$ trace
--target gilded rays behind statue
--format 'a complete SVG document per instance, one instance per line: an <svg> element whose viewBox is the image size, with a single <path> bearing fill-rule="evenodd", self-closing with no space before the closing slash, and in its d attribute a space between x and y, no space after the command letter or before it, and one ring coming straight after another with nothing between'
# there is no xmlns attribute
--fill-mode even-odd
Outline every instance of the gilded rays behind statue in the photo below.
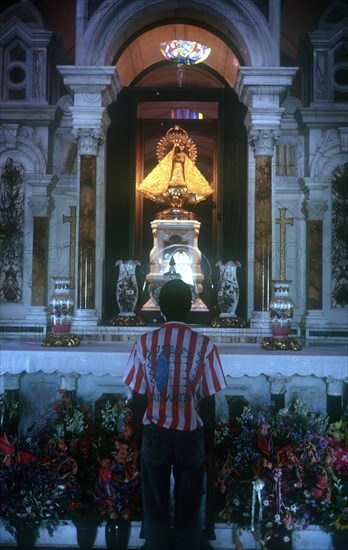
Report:
<svg viewBox="0 0 348 550"><path fill-rule="evenodd" d="M157 154L158 164L145 178L142 183L138 186L138 190L146 197L156 202L165 204L171 207L156 215L156 219L195 219L195 214L183 209L183 205L193 205L203 200L214 192L212 187L195 165L197 154L197 147L185 130L176 125L168 130L165 136L157 143Z"/></svg>

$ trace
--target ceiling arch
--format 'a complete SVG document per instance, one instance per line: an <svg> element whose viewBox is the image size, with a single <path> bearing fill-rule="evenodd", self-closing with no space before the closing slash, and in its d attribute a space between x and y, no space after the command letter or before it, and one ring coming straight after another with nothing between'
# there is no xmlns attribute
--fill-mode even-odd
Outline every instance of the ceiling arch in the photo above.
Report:
<svg viewBox="0 0 348 550"><path fill-rule="evenodd" d="M177 24L173 23L159 26L145 32L134 39L124 50L117 61L116 65L121 84L127 87L136 81L136 86L161 86L174 87L178 86L177 73L177 65L173 62L165 60L160 50L160 43L170 40L180 39L200 42L210 48L211 52L204 63L184 67L182 87L221 87L225 85L233 87L239 66L239 62L236 56L228 46L216 35L202 28L188 24Z"/></svg>
<svg viewBox="0 0 348 550"><path fill-rule="evenodd" d="M164 25L175 22L210 31L210 33L224 41L239 59L240 63L249 66L277 66L279 62L279 48L275 47L272 26L252 0L246 0L242 3L238 0L187 0L182 3L160 2L156 0L149 0L145 3L141 0L135 0L131 2L118 2L102 3L93 15L77 40L76 65L112 65L127 45L134 41L139 34L143 34L151 28L159 28Z"/></svg>

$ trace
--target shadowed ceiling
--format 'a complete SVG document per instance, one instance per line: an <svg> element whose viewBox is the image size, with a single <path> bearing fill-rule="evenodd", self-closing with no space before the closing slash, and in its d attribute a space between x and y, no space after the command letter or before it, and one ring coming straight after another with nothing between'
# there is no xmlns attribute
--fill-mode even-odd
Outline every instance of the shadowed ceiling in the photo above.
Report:
<svg viewBox="0 0 348 550"><path fill-rule="evenodd" d="M220 87L226 84L233 88L235 81L239 64L235 55L221 39L207 30L189 24L171 24L158 27L144 33L129 44L115 64L123 86L128 86L135 82L137 86L166 87L178 87L177 72L177 66L174 62L165 60L160 50L160 44L168 40L179 39L199 42L212 49L207 59L201 64L185 66L183 73L182 87Z"/></svg>

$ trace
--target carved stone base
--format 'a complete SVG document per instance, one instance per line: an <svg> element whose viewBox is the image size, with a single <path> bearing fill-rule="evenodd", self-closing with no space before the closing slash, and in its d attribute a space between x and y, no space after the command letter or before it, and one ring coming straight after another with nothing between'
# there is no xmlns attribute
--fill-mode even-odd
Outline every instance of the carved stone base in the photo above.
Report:
<svg viewBox="0 0 348 550"><path fill-rule="evenodd" d="M214 317L211 321L211 326L215 328L247 328L248 326L248 322L243 319L239 317L233 316L220 316L218 317Z"/></svg>
<svg viewBox="0 0 348 550"><path fill-rule="evenodd" d="M124 316L120 315L113 317L110 321L110 325L113 326L145 326L146 324L145 320L140 317L136 315L132 316Z"/></svg>
<svg viewBox="0 0 348 550"><path fill-rule="evenodd" d="M261 348L270 351L279 350L300 351L302 348L300 344L298 343L296 339L290 338L274 338L264 338L261 343Z"/></svg>
<svg viewBox="0 0 348 550"><path fill-rule="evenodd" d="M81 337L71 334L49 334L41 343L42 346L57 347L74 347L79 346L81 341Z"/></svg>

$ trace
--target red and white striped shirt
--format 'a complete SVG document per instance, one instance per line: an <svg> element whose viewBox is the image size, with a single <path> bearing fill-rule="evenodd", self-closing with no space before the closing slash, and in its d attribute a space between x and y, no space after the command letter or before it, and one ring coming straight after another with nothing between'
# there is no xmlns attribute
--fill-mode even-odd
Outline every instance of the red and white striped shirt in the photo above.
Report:
<svg viewBox="0 0 348 550"><path fill-rule="evenodd" d="M141 336L135 344L127 363L123 379L126 385L136 392L142 394L146 393L148 403L143 422L145 424L154 423L165 428L189 431L204 425L197 411L199 399L215 394L226 387L226 383L217 348L207 336L197 333L184 323L178 322L167 322L160 328Z"/></svg>

